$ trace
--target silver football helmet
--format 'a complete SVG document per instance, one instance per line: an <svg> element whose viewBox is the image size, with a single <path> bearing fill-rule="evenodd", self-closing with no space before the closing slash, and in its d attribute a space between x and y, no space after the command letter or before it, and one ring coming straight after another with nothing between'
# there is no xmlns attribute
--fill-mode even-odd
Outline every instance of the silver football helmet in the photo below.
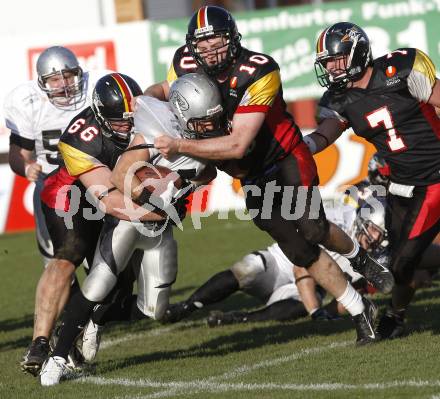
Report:
<svg viewBox="0 0 440 399"><path fill-rule="evenodd" d="M210 138L225 135L227 131L227 120L223 109L221 95L217 85L204 74L190 73L180 77L171 85L169 95L169 103L172 110L184 131L184 137L191 139Z"/></svg>
<svg viewBox="0 0 440 399"><path fill-rule="evenodd" d="M42 52L37 61L36 69L37 69L39 87L47 94L49 99L56 107L79 109L85 100L83 76L82 68L79 65L78 59L72 51L64 47L58 46L54 46L48 48ZM58 76L58 82L50 84L48 81L49 78Z"/></svg>
<svg viewBox="0 0 440 399"><path fill-rule="evenodd" d="M356 217L353 228L353 235L364 249L376 256L383 252L386 247L388 247L388 235L385 227L386 201L384 197L375 197L375 201L368 201L362 204L357 211Z"/></svg>

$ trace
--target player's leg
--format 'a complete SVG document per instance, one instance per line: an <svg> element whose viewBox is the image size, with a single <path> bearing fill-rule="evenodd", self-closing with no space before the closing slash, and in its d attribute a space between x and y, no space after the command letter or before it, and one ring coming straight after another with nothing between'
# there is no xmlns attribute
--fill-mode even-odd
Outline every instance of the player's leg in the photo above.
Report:
<svg viewBox="0 0 440 399"><path fill-rule="evenodd" d="M261 210L253 220L256 225L261 229L268 232L278 243L281 249L291 262L296 265L308 268L309 273L321 287L338 299L353 317L356 325L358 335L357 344L364 344L375 341L374 325L376 314L376 309L374 305L360 296L348 282L336 262L312 240L305 238L298 229L297 220L286 220L286 209L276 205L271 208L270 217L266 217L262 210L264 203L263 196L255 196L247 195L246 202L248 209L256 209ZM328 225L320 210L322 205L318 200L316 209L311 209L315 214L316 224L322 225L323 230ZM291 196L289 204L297 200ZM316 234L323 235L328 234L324 231ZM287 212L292 211L288 205ZM308 191L309 196L314 192ZM262 187L263 194L266 187Z"/></svg>
<svg viewBox="0 0 440 399"><path fill-rule="evenodd" d="M49 339L60 312L64 307L69 297L71 290L79 288L77 284L72 285L72 279L76 267L80 265L89 246L94 246L101 226L99 221L86 221L78 214L73 216L73 228L68 230L63 219L56 214L55 210L42 204L47 223L48 230L54 246L54 258L50 261L39 280L36 291L33 340L25 355L21 364L23 370L28 371L35 375L39 370L49 351Z"/></svg>
<svg viewBox="0 0 440 399"><path fill-rule="evenodd" d="M139 312L156 320L160 320L164 315L166 310L169 305L169 298L171 291L171 286L175 282L177 274L177 244L173 237L173 227L169 223L165 229L159 237L144 237L140 238L141 242L139 248L144 249L144 253L138 277L138 288L137 307Z"/></svg>
<svg viewBox="0 0 440 399"><path fill-rule="evenodd" d="M414 191L414 197L410 198L399 197L390 194L388 199L389 209L386 219L391 248L391 266L397 283L393 289L391 305L381 319L379 324L378 331L383 338L395 338L404 334L405 330L404 322L406 310L413 297L415 289L412 283L414 272L420 263L424 252L430 245L440 230L440 213L438 209L440 202L440 184L426 187L417 187Z"/></svg>
<svg viewBox="0 0 440 399"><path fill-rule="evenodd" d="M93 263L90 272L84 281L82 289L73 295L67 306L64 314L57 344L47 363L43 366L40 376L41 384L45 386L58 384L65 370L62 366L66 363L69 352L76 338L80 333L90 318L94 307L105 299L117 283L117 275L124 270L134 250L138 235L137 231L130 222L121 221L115 218L107 216L104 223L98 242Z"/></svg>
<svg viewBox="0 0 440 399"><path fill-rule="evenodd" d="M322 204L322 200L317 185L317 178L310 181L305 179L302 175L308 164L296 156L291 156L279 162L280 170L277 177L277 181L280 185L286 187L284 191L291 190L293 202L286 201L285 194L282 201L281 208L295 216L295 221L300 233L310 245L322 245L328 250L337 252L349 259L354 270L360 273L380 291L386 293L390 292L394 283L393 277L390 271L368 255L364 249L360 248L357 242L349 237L344 231L334 224L327 221Z"/></svg>
<svg viewBox="0 0 440 399"><path fill-rule="evenodd" d="M230 269L222 271L214 275L193 293L187 300L170 305L167 309L162 322L171 323L179 321L188 316L193 312L206 306L223 301L235 292L241 289L246 292L253 289L263 301L273 292L273 286L275 278L268 270L266 257L262 254L268 251L257 251L244 257L239 261L234 263ZM258 277L264 275L264 278ZM274 258L269 254L270 258Z"/></svg>

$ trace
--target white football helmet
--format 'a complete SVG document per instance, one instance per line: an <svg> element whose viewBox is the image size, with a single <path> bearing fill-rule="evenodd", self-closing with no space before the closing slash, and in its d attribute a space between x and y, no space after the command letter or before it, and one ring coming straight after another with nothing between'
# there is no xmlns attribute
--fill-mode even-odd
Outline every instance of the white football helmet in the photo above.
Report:
<svg viewBox="0 0 440 399"><path fill-rule="evenodd" d="M37 61L36 69L37 69L39 87L47 94L49 99L56 107L63 108L67 108L80 109L85 100L84 89L83 73L82 69L79 65L78 59L72 51L64 47L58 46L54 46L48 48L42 52ZM47 79L58 75L62 83L57 85L52 88Z"/></svg>

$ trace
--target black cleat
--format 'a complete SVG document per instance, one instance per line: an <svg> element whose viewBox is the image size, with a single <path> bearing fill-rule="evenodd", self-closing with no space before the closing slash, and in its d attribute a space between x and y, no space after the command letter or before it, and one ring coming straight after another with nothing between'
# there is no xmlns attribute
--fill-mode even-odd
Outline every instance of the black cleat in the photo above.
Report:
<svg viewBox="0 0 440 399"><path fill-rule="evenodd" d="M351 317L355 323L357 334L356 346L360 346L367 345L378 341L381 338L375 332L375 323L378 312L377 307L367 298L363 297L362 300L365 306L364 310L361 314Z"/></svg>
<svg viewBox="0 0 440 399"><path fill-rule="evenodd" d="M186 301L181 301L183 302L178 302L174 304L170 304L166 310L164 315L160 321L163 324L169 324L178 322L185 318L187 318L192 312L189 305Z"/></svg>
<svg viewBox="0 0 440 399"><path fill-rule="evenodd" d="M390 293L394 285L394 278L390 270L383 266L369 255L365 249L359 247L359 253L354 259L350 259L351 267L357 272L364 276L376 289L385 294Z"/></svg>
<svg viewBox="0 0 440 399"><path fill-rule="evenodd" d="M224 313L220 311L211 311L207 319L207 323L209 327L215 327L223 325L228 325L232 324L243 323L247 321L246 313L242 312L228 312Z"/></svg>
<svg viewBox="0 0 440 399"><path fill-rule="evenodd" d="M391 309L387 309L387 310L380 320L377 330L378 335L383 339L394 339L403 336L405 333L405 326L404 317L400 315L396 312Z"/></svg>
<svg viewBox="0 0 440 399"><path fill-rule="evenodd" d="M22 372L28 372L34 376L38 376L40 370L44 362L48 357L50 348L48 338L41 336L33 340L23 357L23 360L20 364Z"/></svg>

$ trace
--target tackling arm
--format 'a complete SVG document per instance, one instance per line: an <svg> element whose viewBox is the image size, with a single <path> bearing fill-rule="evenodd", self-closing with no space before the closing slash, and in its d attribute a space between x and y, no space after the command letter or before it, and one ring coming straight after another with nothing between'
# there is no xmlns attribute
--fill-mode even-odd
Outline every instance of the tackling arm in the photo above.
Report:
<svg viewBox="0 0 440 399"><path fill-rule="evenodd" d="M132 202L129 198L124 196L119 190L108 191L114 187L110 180L111 172L108 167L102 166L93 169L79 176L79 179L91 195L97 200L99 208L104 212L123 220L133 221L137 220L144 221L159 221L164 219L160 214L146 210Z"/></svg>
<svg viewBox="0 0 440 399"><path fill-rule="evenodd" d="M212 160L241 159L256 136L265 118L265 114L261 112L249 113L235 114L232 123L232 131L230 135L202 140L174 139L167 136L161 136L155 139L155 146L165 158L169 158L176 153L180 153L199 158Z"/></svg>
<svg viewBox="0 0 440 399"><path fill-rule="evenodd" d="M142 166L140 163L143 162L144 164L150 160L150 154L149 149L135 149L137 150L127 151L122 154L111 174L110 181L120 192L125 194L135 200L141 195L143 188L139 179L135 174L136 170ZM129 149L135 146L145 144L144 137L140 134L136 134L128 148ZM130 191L126 193L125 183L127 176L131 179L127 187ZM135 162L140 164L137 168L132 167Z"/></svg>

